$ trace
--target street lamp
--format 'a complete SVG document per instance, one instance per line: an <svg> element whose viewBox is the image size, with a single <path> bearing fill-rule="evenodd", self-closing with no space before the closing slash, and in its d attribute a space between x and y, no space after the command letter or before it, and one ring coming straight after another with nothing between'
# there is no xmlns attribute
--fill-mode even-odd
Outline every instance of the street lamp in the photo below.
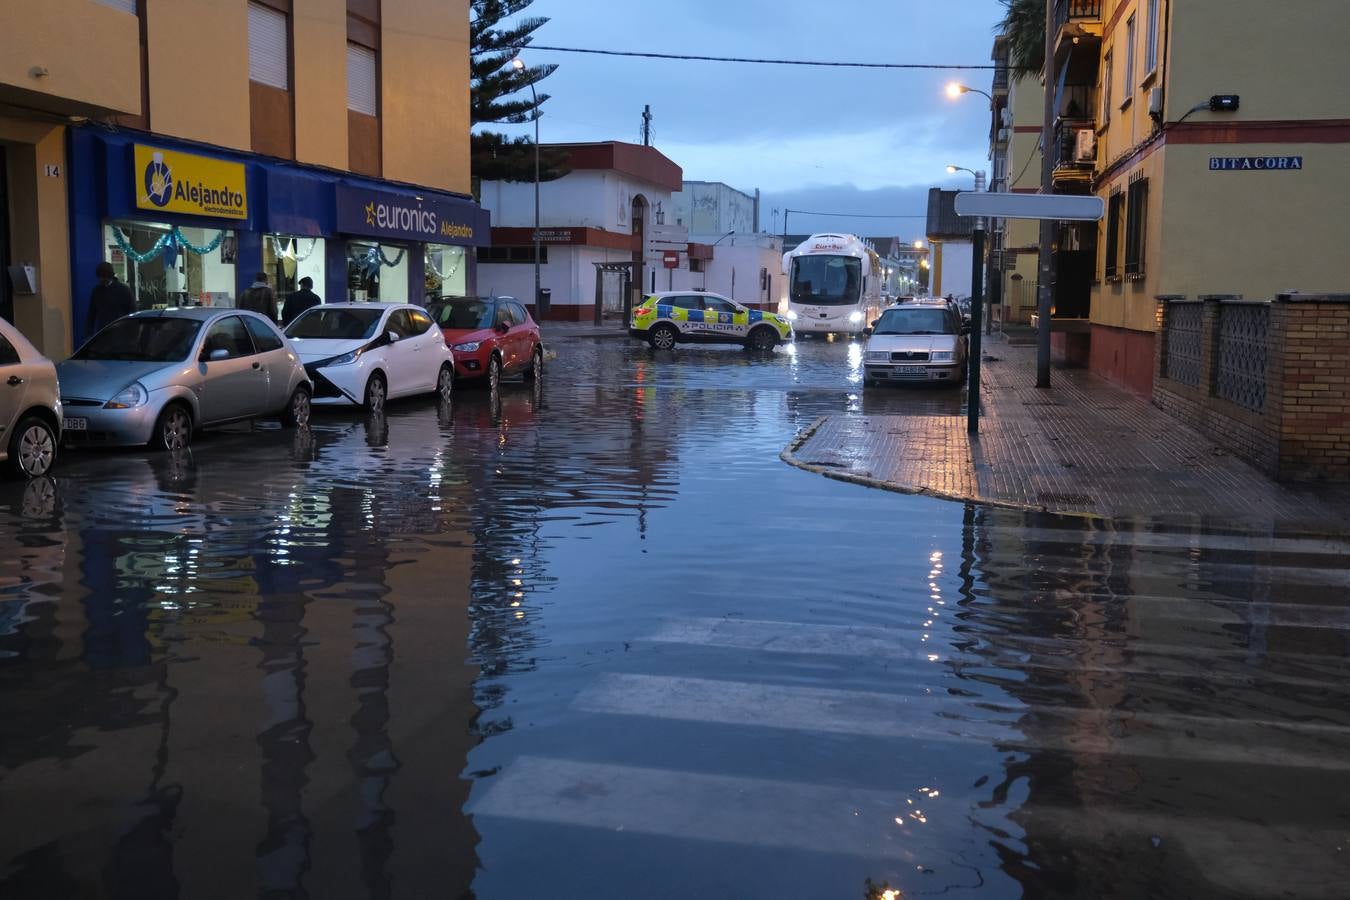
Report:
<svg viewBox="0 0 1350 900"><path fill-rule="evenodd" d="M949 97L953 99L958 99L963 94L972 92L980 94L988 98L992 105L993 99L989 93L957 82L952 82L947 85L946 92Z"/></svg>
<svg viewBox="0 0 1350 900"><path fill-rule="evenodd" d="M955 174L958 172L965 172L970 174L975 177L978 187L979 183L983 181L983 172L978 172L972 169L960 166L952 165L948 165L945 170L950 174Z"/></svg>
<svg viewBox="0 0 1350 900"><path fill-rule="evenodd" d="M536 314L541 321L547 312L542 306L540 257L541 253L540 238L540 174L539 111L536 91L533 80L529 84L533 104L532 115L535 130L534 143L534 224L533 238L534 260L534 296ZM525 63L521 58L515 57L511 64L517 72L525 72Z"/></svg>
<svg viewBox="0 0 1350 900"><path fill-rule="evenodd" d="M922 250L924 248L924 244L923 240L914 240L913 245L914 249L918 250Z"/></svg>

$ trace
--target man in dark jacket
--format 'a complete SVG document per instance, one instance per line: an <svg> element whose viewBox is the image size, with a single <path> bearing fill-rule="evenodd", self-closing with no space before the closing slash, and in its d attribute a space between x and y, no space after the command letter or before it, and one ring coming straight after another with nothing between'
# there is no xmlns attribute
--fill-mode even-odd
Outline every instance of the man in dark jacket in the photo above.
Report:
<svg viewBox="0 0 1350 900"><path fill-rule="evenodd" d="M106 261L99 264L96 269L97 285L92 289L86 320L86 337L92 336L107 325L119 318L135 311L134 298L128 286L117 280L114 267Z"/></svg>
<svg viewBox="0 0 1350 900"><path fill-rule="evenodd" d="M270 320L275 322L277 315L275 293L267 281L266 273L259 272L255 277L255 281L239 298L238 307L258 313Z"/></svg>
<svg viewBox="0 0 1350 900"><path fill-rule="evenodd" d="M289 294L285 301L282 314L282 327L287 326L305 311L321 303L321 298L312 291L313 281L311 277L305 276L299 280L299 289Z"/></svg>

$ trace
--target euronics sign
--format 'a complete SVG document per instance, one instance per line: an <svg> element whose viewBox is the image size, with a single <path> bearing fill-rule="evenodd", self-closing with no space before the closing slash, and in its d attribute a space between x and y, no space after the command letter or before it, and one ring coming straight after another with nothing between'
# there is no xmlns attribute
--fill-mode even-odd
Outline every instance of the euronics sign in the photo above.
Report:
<svg viewBox="0 0 1350 900"><path fill-rule="evenodd" d="M219 218L248 219L247 189L244 164L137 144L134 148L134 189L137 207L141 209Z"/></svg>

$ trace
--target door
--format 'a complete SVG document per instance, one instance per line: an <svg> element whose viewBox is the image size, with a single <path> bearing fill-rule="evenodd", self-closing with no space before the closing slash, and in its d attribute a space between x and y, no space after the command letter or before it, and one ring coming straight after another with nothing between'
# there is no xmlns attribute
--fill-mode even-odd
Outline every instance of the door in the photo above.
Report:
<svg viewBox="0 0 1350 900"><path fill-rule="evenodd" d="M202 381L199 393L199 409L202 425L259 415L264 412L268 399L268 379L242 318L236 314L216 320L204 336L199 365ZM222 349L226 354L224 358L214 360L209 357Z"/></svg>
<svg viewBox="0 0 1350 900"><path fill-rule="evenodd" d="M27 380L17 351L4 335L0 333L0 450L7 446L15 420L24 407L24 400L27 390ZM6 277L1 272L0 277Z"/></svg>
<svg viewBox="0 0 1350 900"><path fill-rule="evenodd" d="M384 348L390 397L403 396L417 392L420 376L418 362L422 356L415 337L407 308L399 308L390 313L385 323L385 331L397 335L399 339Z"/></svg>
<svg viewBox="0 0 1350 900"><path fill-rule="evenodd" d="M406 309L408 325L412 335L407 341L415 347L414 360L415 370L413 374L416 388L419 392L434 390L444 356L438 350L438 345L444 346L443 334L426 313L419 309Z"/></svg>
<svg viewBox="0 0 1350 900"><path fill-rule="evenodd" d="M496 306L493 325L496 336L496 344L501 354L503 371L508 373L514 370L517 365L517 351L512 338L511 331L513 319L508 303L504 301L499 301Z"/></svg>
<svg viewBox="0 0 1350 900"><path fill-rule="evenodd" d="M742 339L748 332L748 313L729 301L719 297L705 296L703 300L704 304L704 329L714 335L731 339Z"/></svg>
<svg viewBox="0 0 1350 900"><path fill-rule="evenodd" d="M268 386L265 408L268 412L282 409L289 400L290 382L293 366L290 354L281 337L271 325L255 317L244 315L243 319L251 337Z"/></svg>
<svg viewBox="0 0 1350 900"><path fill-rule="evenodd" d="M0 143L0 317L10 322L14 321L12 288L8 275L10 239L9 232L9 204L7 186L7 164L5 147ZM0 428L4 423L0 421Z"/></svg>
<svg viewBox="0 0 1350 900"><path fill-rule="evenodd" d="M529 367L531 361L532 345L531 333L527 324L528 318L523 307L516 303L508 303L511 317L511 326L508 336L512 344L516 362L516 367L521 370Z"/></svg>
<svg viewBox="0 0 1350 900"><path fill-rule="evenodd" d="M704 334L704 298L697 295L676 295L665 299L664 303L669 304L672 308L672 318L683 333L691 335L700 336ZM677 310L683 311L683 315L677 312Z"/></svg>

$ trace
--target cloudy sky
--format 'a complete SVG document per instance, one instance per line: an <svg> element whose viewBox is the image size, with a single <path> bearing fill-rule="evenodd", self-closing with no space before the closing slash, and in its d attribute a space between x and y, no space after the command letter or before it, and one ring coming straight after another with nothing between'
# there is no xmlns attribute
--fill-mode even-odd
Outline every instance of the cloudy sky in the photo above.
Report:
<svg viewBox="0 0 1350 900"><path fill-rule="evenodd" d="M781 209L794 209L788 224L793 233L839 229L877 235L919 236L929 186L967 187L971 176L947 176L947 163L988 170L986 100L974 93L952 102L942 88L955 77L988 91L992 72L833 69L587 56L527 50L529 62L558 62L561 68L539 86L551 95L541 122L541 141L639 140L643 104L653 106L655 146L683 167L686 180L722 181L747 192L763 190L763 228L782 229ZM999 0L834 0L685 0L673 4L626 0L537 0L524 14L550 17L533 41L541 45L717 55L849 61L988 64L994 26L1003 11ZM795 210L921 216L894 220L807 217ZM509 133L525 133L533 126L503 126Z"/></svg>

